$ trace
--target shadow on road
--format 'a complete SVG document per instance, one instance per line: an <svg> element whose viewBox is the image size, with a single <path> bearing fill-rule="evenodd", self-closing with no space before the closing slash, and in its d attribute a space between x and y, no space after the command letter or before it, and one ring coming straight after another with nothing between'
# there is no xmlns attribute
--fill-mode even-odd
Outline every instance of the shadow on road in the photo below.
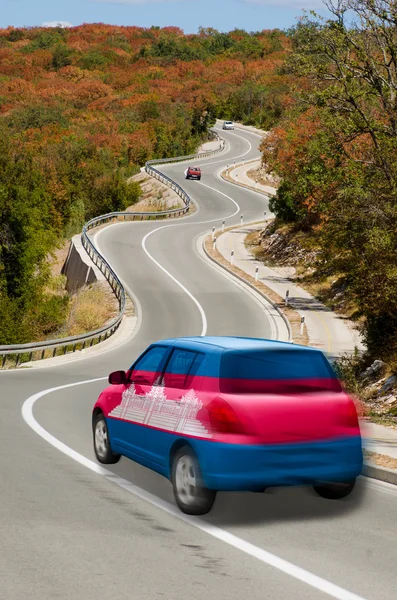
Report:
<svg viewBox="0 0 397 600"><path fill-rule="evenodd" d="M310 521L318 520L319 521L333 519L344 516L350 512L356 510L362 504L366 491L362 486L358 486L348 498L336 501L327 500L320 497L310 488L273 488L262 494L246 493L227 493L218 494L217 500L211 513L206 518L211 524L223 527L233 525L247 525Z"/></svg>
<svg viewBox="0 0 397 600"><path fill-rule="evenodd" d="M342 517L360 507L364 499L366 491L363 485L357 485L355 490L348 498L337 501L326 500L320 497L309 487L301 487L271 488L263 494L246 492L234 493L218 493L216 501L210 514L204 517L207 522L220 527L226 527L236 525L256 525L276 523L311 521L315 520L325 521ZM119 464L111 468L112 471L165 501L175 505L171 483L163 477L126 459L122 458Z"/></svg>

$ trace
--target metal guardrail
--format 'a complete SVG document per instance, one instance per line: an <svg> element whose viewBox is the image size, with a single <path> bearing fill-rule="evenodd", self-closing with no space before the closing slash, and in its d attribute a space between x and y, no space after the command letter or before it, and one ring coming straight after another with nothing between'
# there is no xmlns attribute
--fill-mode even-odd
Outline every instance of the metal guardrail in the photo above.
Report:
<svg viewBox="0 0 397 600"><path fill-rule="evenodd" d="M145 170L148 174L174 190L184 202L184 206L180 208L157 212L113 212L93 218L84 225L81 236L82 245L93 262L104 275L119 303L118 315L107 324L100 328L84 334L46 341L15 345L0 345L1 369L6 366L7 358L13 361L16 367L23 363L56 356L59 349L64 350L59 354L65 354L86 348L105 340L115 333L121 322L125 311L126 301L126 293L121 281L106 260L95 247L88 234L91 229L114 220L146 220L181 216L187 213L190 207L191 199L182 187L169 177L154 168L155 164L167 164L195 159L201 159L219 154L225 147L225 141L221 139L215 131L211 130L209 136L220 141L220 148L216 150L188 156L148 161L145 165Z"/></svg>

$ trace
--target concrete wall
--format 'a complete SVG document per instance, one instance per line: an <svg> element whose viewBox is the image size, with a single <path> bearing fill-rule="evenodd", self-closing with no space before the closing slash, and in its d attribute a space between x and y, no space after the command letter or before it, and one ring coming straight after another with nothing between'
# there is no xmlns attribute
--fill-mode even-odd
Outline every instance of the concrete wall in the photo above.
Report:
<svg viewBox="0 0 397 600"><path fill-rule="evenodd" d="M66 276L67 280L66 288L69 293L76 293L82 286L105 280L104 276L92 262L82 245L80 235L75 235L71 241L68 256L62 268L62 274Z"/></svg>

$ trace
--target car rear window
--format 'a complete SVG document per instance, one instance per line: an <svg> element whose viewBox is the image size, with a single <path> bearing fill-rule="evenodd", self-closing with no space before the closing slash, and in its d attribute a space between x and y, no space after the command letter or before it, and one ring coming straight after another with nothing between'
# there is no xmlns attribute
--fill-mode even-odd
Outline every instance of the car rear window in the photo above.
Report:
<svg viewBox="0 0 397 600"><path fill-rule="evenodd" d="M256 351L248 353L225 352L222 357L220 367L220 388L223 393L253 393L303 391L318 389L325 390L341 390L340 385L330 365L323 355L319 352L293 350L283 350L279 351Z"/></svg>
<svg viewBox="0 0 397 600"><path fill-rule="evenodd" d="M200 171L202 170L198 167L190 167L190 170L196 171Z"/></svg>

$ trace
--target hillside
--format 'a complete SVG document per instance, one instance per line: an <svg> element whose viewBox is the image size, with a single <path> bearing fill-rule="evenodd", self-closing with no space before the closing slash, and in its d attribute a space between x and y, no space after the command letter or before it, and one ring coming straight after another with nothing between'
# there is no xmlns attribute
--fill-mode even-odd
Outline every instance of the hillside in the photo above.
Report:
<svg viewBox="0 0 397 600"><path fill-rule="evenodd" d="M264 31L250 34L237 30L227 34L211 29L201 29L198 35L185 35L177 28L156 28L118 27L96 24L66 29L0 29L0 344L18 343L41 339L60 327L66 314L68 297L48 293L51 284L47 257L64 239L77 232L87 218L133 205L140 196L139 184L126 182L147 159L193 153L218 116L270 128L278 121L289 101L289 86L296 77L279 73L289 50L289 39L280 31Z"/></svg>

